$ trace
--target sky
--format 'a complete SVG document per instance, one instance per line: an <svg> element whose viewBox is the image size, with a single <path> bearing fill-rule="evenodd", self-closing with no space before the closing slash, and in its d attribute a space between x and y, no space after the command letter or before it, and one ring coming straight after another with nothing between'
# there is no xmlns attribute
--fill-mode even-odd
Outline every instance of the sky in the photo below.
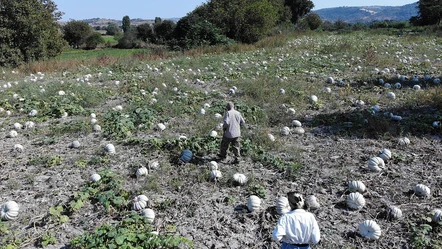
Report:
<svg viewBox="0 0 442 249"><path fill-rule="evenodd" d="M64 12L62 19L63 21L88 19L95 18L104 18L120 20L127 15L132 19L136 18L149 19L153 19L160 16L162 19L171 18L179 18L184 16L203 3L208 2L204 0L123 0L53 0L57 5L59 11ZM372 6L376 5L383 6L400 6L416 2L418 0L391 0L387 1L383 0L342 0L338 1L328 0L312 0L315 6L314 10L325 8L339 7L344 6Z"/></svg>

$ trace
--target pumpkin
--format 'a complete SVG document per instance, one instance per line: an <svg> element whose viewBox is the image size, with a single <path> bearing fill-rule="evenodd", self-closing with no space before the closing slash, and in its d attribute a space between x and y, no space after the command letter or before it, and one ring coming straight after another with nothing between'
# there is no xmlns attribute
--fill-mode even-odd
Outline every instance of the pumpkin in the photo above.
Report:
<svg viewBox="0 0 442 249"><path fill-rule="evenodd" d="M387 98L391 99L395 99L396 97L395 93L391 92L388 92L387 94Z"/></svg>
<svg viewBox="0 0 442 249"><path fill-rule="evenodd" d="M185 163L191 162L189 161L192 159L193 153L189 150L184 150L181 154L180 156L180 160Z"/></svg>
<svg viewBox="0 0 442 249"><path fill-rule="evenodd" d="M97 132L101 131L101 126L97 124L96 123L93 127L93 131L96 131Z"/></svg>
<svg viewBox="0 0 442 249"><path fill-rule="evenodd" d="M97 119L93 118L90 120L90 124L96 124L98 122Z"/></svg>
<svg viewBox="0 0 442 249"><path fill-rule="evenodd" d="M305 130L301 127L296 127L293 129L293 133L298 134L304 134L305 132Z"/></svg>
<svg viewBox="0 0 442 249"><path fill-rule="evenodd" d="M32 109L28 115L31 117L33 117L37 115L38 113L38 111L34 109L33 110Z"/></svg>
<svg viewBox="0 0 442 249"><path fill-rule="evenodd" d="M90 118L96 118L96 114L95 113L91 113L90 116Z"/></svg>
<svg viewBox="0 0 442 249"><path fill-rule="evenodd" d="M217 137L218 135L217 131L213 130L212 130L209 135L211 137Z"/></svg>
<svg viewBox="0 0 442 249"><path fill-rule="evenodd" d="M332 92L330 91L332 91L330 87L326 87L324 90L325 92L330 93Z"/></svg>
<svg viewBox="0 0 442 249"><path fill-rule="evenodd" d="M24 125L26 129L30 129L35 127L35 123L32 121L28 121L24 123Z"/></svg>
<svg viewBox="0 0 442 249"><path fill-rule="evenodd" d="M378 172L380 172L385 165L384 160L382 158L378 157L374 157L370 159L368 163L368 168L373 171Z"/></svg>
<svg viewBox="0 0 442 249"><path fill-rule="evenodd" d="M362 194L361 194L357 192L353 192L355 193L351 193L347 196L346 203L349 208L357 210L358 209L360 209L364 207L366 202L365 203L365 199Z"/></svg>
<svg viewBox="0 0 442 249"><path fill-rule="evenodd" d="M71 143L71 148L79 148L80 146L80 142L76 140Z"/></svg>
<svg viewBox="0 0 442 249"><path fill-rule="evenodd" d="M290 115L295 115L296 114L296 110L293 108L288 108L287 111Z"/></svg>
<svg viewBox="0 0 442 249"><path fill-rule="evenodd" d="M281 129L281 135L286 136L290 134L290 128L286 126L282 128Z"/></svg>
<svg viewBox="0 0 442 249"><path fill-rule="evenodd" d="M281 88L279 91L280 94L285 94L285 90Z"/></svg>
<svg viewBox="0 0 442 249"><path fill-rule="evenodd" d="M118 111L122 111L123 109L124 108L120 105L118 105L114 107L113 110Z"/></svg>
<svg viewBox="0 0 442 249"><path fill-rule="evenodd" d="M402 116L396 115L391 115L391 119L394 121L401 121L402 120Z"/></svg>
<svg viewBox="0 0 442 249"><path fill-rule="evenodd" d="M159 123L158 125L157 123L157 129L161 131L165 130L166 128L166 127L163 123Z"/></svg>
<svg viewBox="0 0 442 249"><path fill-rule="evenodd" d="M210 172L210 176L212 180L217 180L222 177L222 175L221 171L217 170L213 170Z"/></svg>
<svg viewBox="0 0 442 249"><path fill-rule="evenodd" d="M390 89L391 88L391 84L387 83L385 83L384 86L384 88Z"/></svg>
<svg viewBox="0 0 442 249"><path fill-rule="evenodd" d="M273 135L269 133L268 135L267 133L267 137L268 137L270 141L274 142L276 139L274 136L275 135Z"/></svg>
<svg viewBox="0 0 442 249"><path fill-rule="evenodd" d="M206 112L204 108L201 108L199 112L199 114L204 115Z"/></svg>
<svg viewBox="0 0 442 249"><path fill-rule="evenodd" d="M394 84L394 88L399 89L402 87L401 83L398 82Z"/></svg>
<svg viewBox="0 0 442 249"><path fill-rule="evenodd" d="M333 84L334 83L334 79L332 77L328 77L326 81L326 83Z"/></svg>
<svg viewBox="0 0 442 249"><path fill-rule="evenodd" d="M109 153L112 154L116 153L115 148L113 144L108 144L105 146L105 150Z"/></svg>
<svg viewBox="0 0 442 249"><path fill-rule="evenodd" d="M438 209L436 209L432 212L434 213L432 220L432 221L438 223L436 222L441 222L442 220L442 210Z"/></svg>
<svg viewBox="0 0 442 249"><path fill-rule="evenodd" d="M362 237L369 239L378 240L381 235L381 229L380 227L375 221L371 220L366 220L359 225L359 231Z"/></svg>
<svg viewBox="0 0 442 249"><path fill-rule="evenodd" d="M404 146L406 146L410 144L410 140L406 137L402 138L399 138L398 140L398 144Z"/></svg>
<svg viewBox="0 0 442 249"><path fill-rule="evenodd" d="M90 176L90 180L94 182L98 182L101 178L101 176L99 174L95 173Z"/></svg>
<svg viewBox="0 0 442 249"><path fill-rule="evenodd" d="M302 123L301 122L297 120L293 120L291 124L296 127L301 127L302 125Z"/></svg>
<svg viewBox="0 0 442 249"><path fill-rule="evenodd" d="M141 210L145 208L149 199L144 195L137 195L133 200L133 207L135 211Z"/></svg>
<svg viewBox="0 0 442 249"><path fill-rule="evenodd" d="M146 167L142 167L138 168L136 172L136 176L143 176L148 175L148 171Z"/></svg>
<svg viewBox="0 0 442 249"><path fill-rule="evenodd" d="M149 169L154 170L158 169L160 166L159 162L156 160L152 160L154 161L150 161L148 165L149 167Z"/></svg>
<svg viewBox="0 0 442 249"><path fill-rule="evenodd" d="M311 102L316 103L318 101L318 97L315 95L311 95L310 98Z"/></svg>
<svg viewBox="0 0 442 249"><path fill-rule="evenodd" d="M311 209L317 209L321 206L320 205L317 200L317 198L313 195L311 195L306 198L306 205Z"/></svg>
<svg viewBox="0 0 442 249"><path fill-rule="evenodd" d="M441 121L434 121L432 124L433 127L436 128L440 127L441 125Z"/></svg>
<svg viewBox="0 0 442 249"><path fill-rule="evenodd" d="M215 116L215 118L219 119L223 117L220 113L217 113L213 116Z"/></svg>
<svg viewBox="0 0 442 249"><path fill-rule="evenodd" d="M384 150L380 151L380 153L378 157L382 158L385 162L386 161L392 158L390 157L392 156L391 151L387 149L382 149Z"/></svg>
<svg viewBox="0 0 442 249"><path fill-rule="evenodd" d="M417 90L415 91L421 90L421 89L420 85L414 85L413 88L413 90Z"/></svg>
<svg viewBox="0 0 442 249"><path fill-rule="evenodd" d="M361 181L357 181L353 180L355 181L351 181L348 183L348 187L351 192L357 192L362 193L366 191L366 186Z"/></svg>
<svg viewBox="0 0 442 249"><path fill-rule="evenodd" d="M398 207L394 206L389 206L387 209L387 216L390 218L394 219L398 219L402 217L402 212Z"/></svg>
<svg viewBox="0 0 442 249"><path fill-rule="evenodd" d="M155 217L155 213L154 210L147 208L149 209L144 209L141 211L141 215L146 218L149 223L152 223L153 222Z"/></svg>
<svg viewBox="0 0 442 249"><path fill-rule="evenodd" d="M19 208L18 204L14 201L8 201L1 206L0 211L0 215L1 219L6 220L13 220L17 218L19 212Z"/></svg>
<svg viewBox="0 0 442 249"><path fill-rule="evenodd" d="M248 179L247 178L244 174L239 173L235 173L233 176L233 181L238 184L241 185L242 185L246 184Z"/></svg>
<svg viewBox="0 0 442 249"><path fill-rule="evenodd" d="M11 130L8 135L7 137L12 138L18 137L16 136L18 135L17 131L13 130Z"/></svg>
<svg viewBox="0 0 442 249"><path fill-rule="evenodd" d="M421 197L429 197L431 193L430 189L426 186L422 184L416 184L418 185L414 186L413 190L416 195L416 196Z"/></svg>
<svg viewBox="0 0 442 249"><path fill-rule="evenodd" d="M208 103L204 103L203 106L203 108L209 108L212 106Z"/></svg>
<svg viewBox="0 0 442 249"><path fill-rule="evenodd" d="M14 123L13 127L14 125L14 129L19 130L23 128L23 125L19 123Z"/></svg>
<svg viewBox="0 0 442 249"><path fill-rule="evenodd" d="M248 198L248 202L247 206L249 211L252 212L258 211L261 207L261 200L258 196L252 195Z"/></svg>
<svg viewBox="0 0 442 249"><path fill-rule="evenodd" d="M276 210L278 214L282 215L291 211L291 208L287 197L281 196L283 197L279 197L276 202Z"/></svg>
<svg viewBox="0 0 442 249"><path fill-rule="evenodd" d="M209 170L213 171L214 170L218 170L218 163L215 161L210 161L208 166Z"/></svg>
<svg viewBox="0 0 442 249"><path fill-rule="evenodd" d="M20 144L15 144L12 150L13 151L19 152L23 152L24 151L24 147Z"/></svg>

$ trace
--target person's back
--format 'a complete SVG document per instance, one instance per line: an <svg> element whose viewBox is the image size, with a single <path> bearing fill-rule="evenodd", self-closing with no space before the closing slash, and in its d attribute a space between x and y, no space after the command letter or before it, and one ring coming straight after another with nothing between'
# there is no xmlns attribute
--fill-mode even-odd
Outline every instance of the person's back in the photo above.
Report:
<svg viewBox="0 0 442 249"><path fill-rule="evenodd" d="M243 119L241 114L237 110L233 109L227 111L224 117L224 126L226 130L225 131L224 136L230 138L240 137L241 135L240 126L245 124L244 123L244 119Z"/></svg>

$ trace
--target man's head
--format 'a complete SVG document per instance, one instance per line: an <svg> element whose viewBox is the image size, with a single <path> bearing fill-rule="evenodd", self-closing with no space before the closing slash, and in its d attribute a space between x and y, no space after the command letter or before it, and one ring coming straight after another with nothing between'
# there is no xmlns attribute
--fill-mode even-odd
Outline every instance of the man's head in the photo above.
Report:
<svg viewBox="0 0 442 249"><path fill-rule="evenodd" d="M230 110L234 109L234 105L233 102L228 102L226 106L227 111L228 110Z"/></svg>
<svg viewBox="0 0 442 249"><path fill-rule="evenodd" d="M287 195L288 200L291 208L294 209L300 209L304 208L304 200L301 194L294 192L289 192Z"/></svg>

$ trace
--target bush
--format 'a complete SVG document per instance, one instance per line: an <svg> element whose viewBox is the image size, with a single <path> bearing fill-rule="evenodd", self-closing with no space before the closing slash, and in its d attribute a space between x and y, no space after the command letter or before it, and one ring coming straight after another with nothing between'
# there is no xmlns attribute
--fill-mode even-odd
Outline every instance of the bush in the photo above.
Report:
<svg viewBox="0 0 442 249"><path fill-rule="evenodd" d="M97 48L98 45L105 42L101 34L97 32L92 33L90 36L86 38L85 43L85 48L88 49L93 49Z"/></svg>

